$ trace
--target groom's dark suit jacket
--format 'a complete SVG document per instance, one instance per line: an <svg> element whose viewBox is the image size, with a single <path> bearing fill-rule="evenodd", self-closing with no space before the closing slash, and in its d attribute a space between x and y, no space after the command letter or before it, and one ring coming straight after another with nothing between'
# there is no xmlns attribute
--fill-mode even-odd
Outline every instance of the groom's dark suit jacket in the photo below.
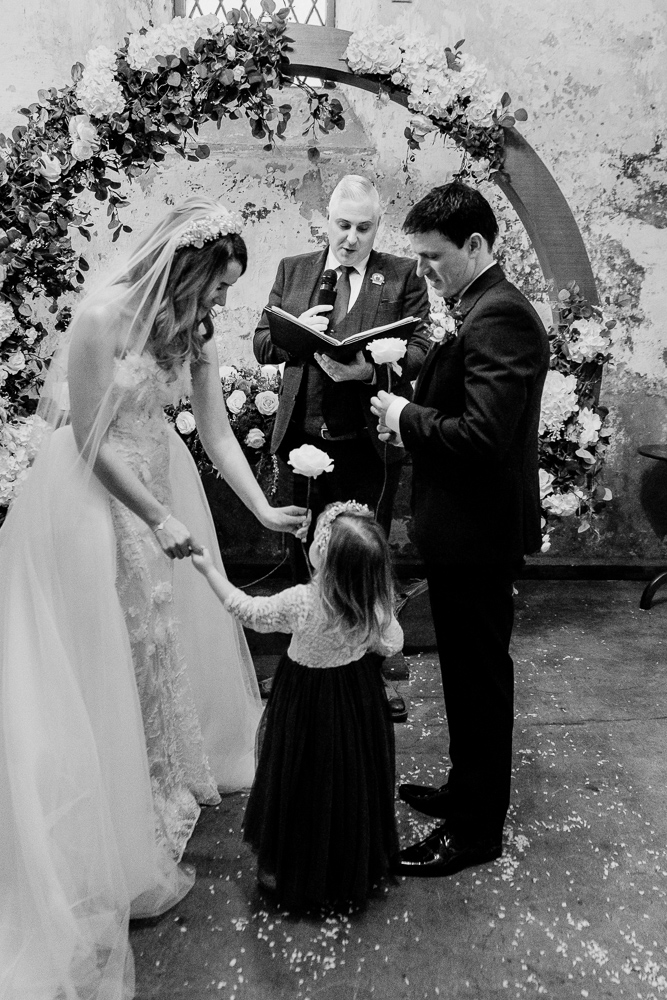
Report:
<svg viewBox="0 0 667 1000"><path fill-rule="evenodd" d="M428 333L426 328L429 312L428 294L424 279L416 275L416 261L372 250L370 255L359 296L347 317L345 336L412 315L422 317L422 323L408 341L407 353L401 362L402 376L393 376L392 390L400 395L411 396L410 382L416 378L428 349ZM317 291L327 257L328 247L323 250L283 259L280 263L275 281L269 297L269 305L277 306L297 316L316 303ZM255 356L260 363L286 363L281 389L281 396L272 439L272 452L278 449L288 430L304 375L304 363L294 359L272 343L265 312L256 329L253 344ZM379 389L387 387L386 365L376 366L377 380L374 386L357 381L337 384L336 391L340 394L341 406L356 406L364 413L360 416L380 454L385 450L377 435L377 420L370 411L370 399ZM395 461L405 455L401 449L388 449L389 459Z"/></svg>
<svg viewBox="0 0 667 1000"><path fill-rule="evenodd" d="M541 396L549 360L549 343L543 324L525 297L506 279L499 265L493 265L472 284L462 297L458 312L463 318L457 337L431 348L415 387L414 401L403 409L400 419L401 437L412 456L414 532L417 545L426 562L447 565L520 565L524 555L539 548L541 541L538 465L538 430Z"/></svg>

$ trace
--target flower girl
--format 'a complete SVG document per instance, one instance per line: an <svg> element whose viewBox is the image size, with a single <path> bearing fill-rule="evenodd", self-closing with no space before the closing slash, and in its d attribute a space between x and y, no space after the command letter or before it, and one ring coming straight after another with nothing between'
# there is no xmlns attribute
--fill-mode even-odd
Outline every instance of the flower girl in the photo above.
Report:
<svg viewBox="0 0 667 1000"><path fill-rule="evenodd" d="M226 608L245 625L259 631L292 632L292 641L276 672L263 727L257 771L244 819L244 838L257 851L259 885L274 890L282 905L300 909L363 904L375 882L386 874L398 846L394 812L394 739L377 655L388 656L402 649L403 633L393 613L393 587L389 551L383 531L365 506L352 501L330 504L319 517L309 555L315 574L308 584L291 587L271 597L250 597L229 583L214 567L207 552L191 557Z"/></svg>

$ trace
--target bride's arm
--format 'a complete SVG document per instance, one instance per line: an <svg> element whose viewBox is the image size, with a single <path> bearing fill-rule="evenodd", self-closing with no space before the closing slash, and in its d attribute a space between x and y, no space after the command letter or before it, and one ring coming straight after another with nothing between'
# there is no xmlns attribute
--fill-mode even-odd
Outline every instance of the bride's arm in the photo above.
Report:
<svg viewBox="0 0 667 1000"><path fill-rule="evenodd" d="M214 343L212 339L204 346L204 360L192 368L192 389L191 402L201 442L211 462L243 502L265 527L275 530L294 532L301 527L305 513L303 508L293 506L274 508L270 506L256 479L230 426L219 377L217 351Z"/></svg>
<svg viewBox="0 0 667 1000"><path fill-rule="evenodd" d="M114 323L107 307L99 306L91 309L80 318L70 349L68 371L71 423L78 451L87 459L93 458L92 471L109 492L153 529L167 520L165 527L156 532L156 537L167 555L179 557L190 555L191 548L198 548L187 528L170 515L170 511L156 499L108 443L105 427L98 442L94 438L98 430L95 425L100 406L106 403L114 374L114 363L120 351L119 337L114 336ZM91 456L91 448L97 451Z"/></svg>

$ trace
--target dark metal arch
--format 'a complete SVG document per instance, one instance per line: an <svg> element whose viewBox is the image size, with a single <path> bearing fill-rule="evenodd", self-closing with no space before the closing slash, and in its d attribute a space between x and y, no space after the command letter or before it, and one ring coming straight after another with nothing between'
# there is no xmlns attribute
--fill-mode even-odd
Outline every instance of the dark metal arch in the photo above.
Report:
<svg viewBox="0 0 667 1000"><path fill-rule="evenodd" d="M505 177L498 173L491 176L509 200L524 225L535 251L547 282L556 292L575 279L584 296L595 305L599 300L591 264L579 229L567 202L554 178L534 150L516 129L512 128L506 131ZM288 28L289 36L293 41L288 72L291 76L314 76L376 93L380 91L380 84L372 79L356 75L348 68L344 55L351 33L340 29L291 24ZM407 94L395 91L389 98L407 109Z"/></svg>

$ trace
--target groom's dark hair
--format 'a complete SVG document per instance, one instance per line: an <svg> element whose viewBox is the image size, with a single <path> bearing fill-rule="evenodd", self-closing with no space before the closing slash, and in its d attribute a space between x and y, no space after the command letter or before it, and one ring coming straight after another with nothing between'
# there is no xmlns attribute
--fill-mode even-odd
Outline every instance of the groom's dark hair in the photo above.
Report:
<svg viewBox="0 0 667 1000"><path fill-rule="evenodd" d="M406 234L420 234L436 231L461 248L467 238L476 232L484 238L490 250L498 234L498 224L490 204L477 190L459 181L454 181L446 185L435 187L409 211L402 228Z"/></svg>

